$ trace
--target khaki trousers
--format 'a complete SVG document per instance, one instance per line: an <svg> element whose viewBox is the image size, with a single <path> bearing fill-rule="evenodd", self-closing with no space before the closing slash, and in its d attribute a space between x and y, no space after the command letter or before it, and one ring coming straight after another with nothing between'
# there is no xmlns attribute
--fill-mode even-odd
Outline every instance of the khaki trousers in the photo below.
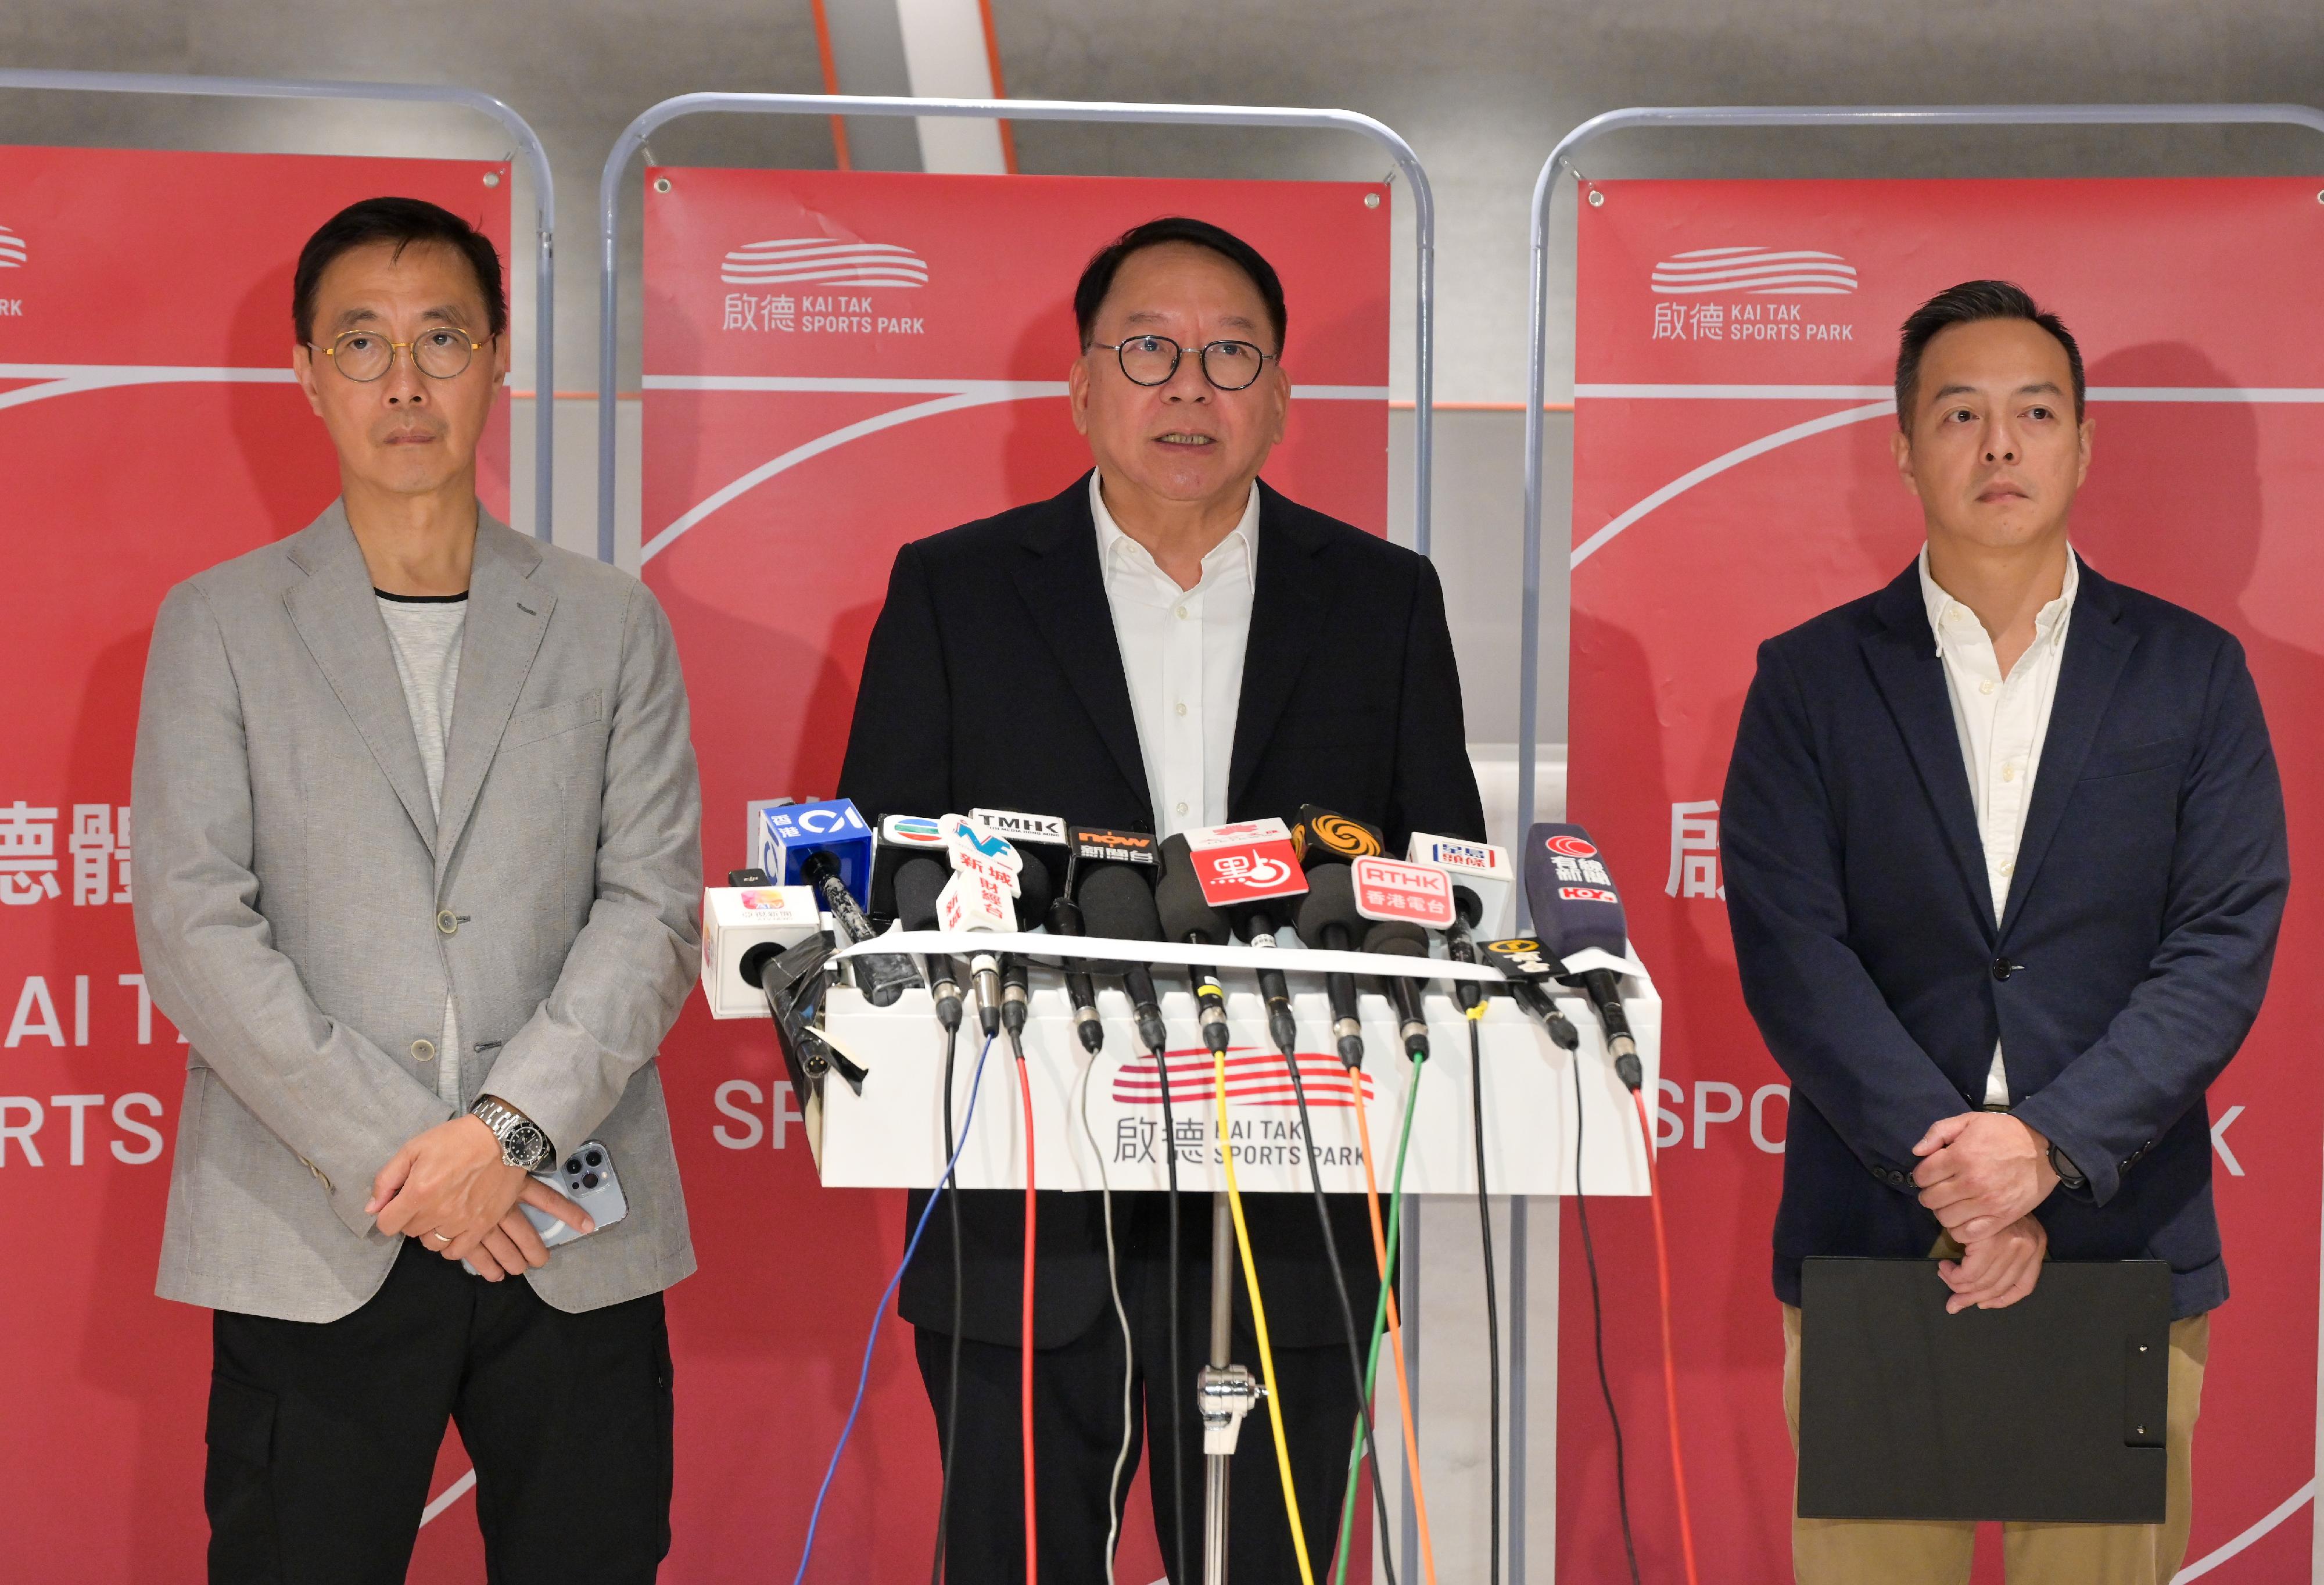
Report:
<svg viewBox="0 0 2324 1585"><path fill-rule="evenodd" d="M2172 1322L2168 1384L2166 1518L2160 1525L2005 1524L2004 1553L2007 1585L2168 1585L2181 1566L2188 1543L2191 1515L2190 1448L2208 1353L2208 1314ZM1802 1519L1793 1521L1794 1574L1800 1585L1966 1585L1972 1565L1976 1523ZM1798 1445L1801 1312L1784 1304L1784 1404L1794 1451Z"/></svg>

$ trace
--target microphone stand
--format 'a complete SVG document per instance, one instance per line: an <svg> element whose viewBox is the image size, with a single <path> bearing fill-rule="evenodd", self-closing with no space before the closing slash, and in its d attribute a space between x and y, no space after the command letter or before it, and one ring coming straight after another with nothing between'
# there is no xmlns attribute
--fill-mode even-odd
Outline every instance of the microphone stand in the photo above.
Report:
<svg viewBox="0 0 2324 1585"><path fill-rule="evenodd" d="M1211 1331L1208 1363L1198 1377L1197 1406L1204 1429L1204 1578L1206 1585L1226 1585L1231 1459L1235 1451L1243 1418L1258 1405L1265 1390L1246 1368L1231 1361L1232 1275L1237 1259L1231 1205L1222 1184L1213 1191ZM1204 1042L1215 1059L1226 1050L1229 1037L1223 995L1215 970L1198 966L1190 969ZM1220 1148L1231 1150L1231 1139L1221 1139Z"/></svg>

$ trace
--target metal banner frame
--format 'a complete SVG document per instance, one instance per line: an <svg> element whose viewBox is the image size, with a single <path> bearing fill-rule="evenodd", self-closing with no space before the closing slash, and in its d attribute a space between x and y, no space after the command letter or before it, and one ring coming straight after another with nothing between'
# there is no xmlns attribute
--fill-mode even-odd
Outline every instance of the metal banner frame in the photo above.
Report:
<svg viewBox="0 0 2324 1585"><path fill-rule="evenodd" d="M2000 106L1634 106L1602 113L1578 124L1557 143L1538 174L1532 199L1527 401L1525 434L1517 810L1519 833L1529 829L1535 817L1541 599L1541 535L1549 296L1548 226L1560 170L1572 170L1580 149L1608 134L1641 128L1909 127L2073 125L2292 125L2324 134L2324 111L2294 104L2037 104ZM1517 1493L1508 1543L1510 1579L1523 1580L1526 1534L1524 1504L1526 1403L1525 1201L1511 1199L1512 1281L1511 1489ZM1530 910L1519 897L1520 920L1529 921Z"/></svg>
<svg viewBox="0 0 2324 1585"><path fill-rule="evenodd" d="M615 535L620 185L626 169L653 130L678 119L702 114L908 116L1346 131L1368 136L1389 152L1414 194L1416 225L1415 548L1425 558L1432 548L1434 198L1425 169L1402 135L1375 118L1347 110L1028 99L962 99L898 97L700 92L666 99L636 116L614 144L604 167L599 191L601 329L599 365L598 557L610 565L615 558ZM1407 1208L1400 1278L1406 1365L1417 1414L1419 1356L1419 1202ZM1404 1487L1400 1553L1408 1560L1417 1553L1416 1517L1409 1479Z"/></svg>
<svg viewBox="0 0 2324 1585"><path fill-rule="evenodd" d="M1580 124L1556 144L1538 175L1532 200L1528 394L1525 441L1518 777L1519 830L1531 826L1536 805L1535 762L1537 748L1541 528L1548 300L1548 226L1559 170L1571 169L1581 148L1607 134L1640 128L1904 127L1939 126L2282 124L2324 133L2324 111L2292 104L2006 105L2002 106L1650 106L1610 110Z"/></svg>
<svg viewBox="0 0 2324 1585"><path fill-rule="evenodd" d="M703 113L938 117L1350 131L1363 134L1386 148L1407 180L1414 196L1416 239L1416 307L1415 546L1425 557L1431 549L1430 499L1433 429L1434 198L1425 170L1404 137L1377 119L1346 110L1024 99L963 99L855 96L702 92L679 96L656 104L632 121L608 155L601 180L601 337L599 364L598 556L613 562L619 264L617 253L621 179L651 132L670 122Z"/></svg>
<svg viewBox="0 0 2324 1585"><path fill-rule="evenodd" d="M554 184L544 146L530 124L503 100L481 91L450 86L319 80L278 79L76 70L0 69L0 88L232 97L375 101L457 106L476 111L501 124L514 137L535 189L538 215L536 297L536 429L534 537L552 540L552 449L554 421Z"/></svg>

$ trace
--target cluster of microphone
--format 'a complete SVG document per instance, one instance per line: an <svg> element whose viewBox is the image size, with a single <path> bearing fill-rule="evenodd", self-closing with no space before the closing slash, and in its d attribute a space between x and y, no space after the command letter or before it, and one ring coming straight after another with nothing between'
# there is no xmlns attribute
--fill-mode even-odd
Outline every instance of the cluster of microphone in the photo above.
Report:
<svg viewBox="0 0 2324 1585"><path fill-rule="evenodd" d="M1618 977L1631 966L1620 895L1596 847L1581 826L1544 822L1526 834L1521 877L1536 934L1514 935L1517 869L1501 848L1461 839L1416 834L1402 859L1388 857L1379 829L1329 809L1304 806L1293 821L1262 818L1156 838L1147 833L1074 825L1057 816L986 808L935 816L890 815L872 829L845 800L769 810L759 869L736 880L811 888L829 921L829 936L745 954L742 976L767 994L787 1055L805 1077L833 1067L860 1090L864 1071L821 1041L802 1014L837 946L876 942L889 926L960 936L959 954L859 953L847 959L855 987L872 1006L891 1006L912 986L927 988L940 1025L955 1033L965 1020L971 987L983 1034L1021 1034L1029 1012L1026 956L980 948L978 935L1047 930L1061 949L1039 960L1060 967L1077 1039L1093 1055L1105 1041L1092 966L1065 947L1073 937L1274 948L1287 929L1305 946L1425 960L1441 936L1446 958L1499 968L1506 983L1453 979L1450 993L1466 1013L1490 993L1508 994L1568 1050L1579 1040L1554 1000L1558 988L1582 991L1598 1016L1619 1077L1637 1090L1642 1068L1621 1005ZM1159 1059L1168 1039L1150 966L1110 962L1129 1000L1140 1044ZM1365 1056L1357 972L1324 975L1333 1037L1342 1062L1355 1067ZM1425 1057L1429 1037L1419 979L1387 973L1373 978L1393 1009L1404 1054ZM1286 1055L1296 1051L1296 1029L1285 972L1262 966L1256 974L1270 1038ZM1222 1052L1228 1043L1225 996L1217 972L1199 966L1190 971L1204 1046Z"/></svg>

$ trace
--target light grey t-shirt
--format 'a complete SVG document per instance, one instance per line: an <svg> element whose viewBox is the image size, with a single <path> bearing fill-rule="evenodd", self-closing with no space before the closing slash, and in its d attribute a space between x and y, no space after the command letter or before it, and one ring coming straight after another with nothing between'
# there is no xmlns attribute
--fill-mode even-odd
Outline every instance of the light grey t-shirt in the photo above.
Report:
<svg viewBox="0 0 2324 1585"><path fill-rule="evenodd" d="M424 768L432 806L439 816L444 767L454 708L468 595L450 596L393 596L375 590ZM464 1107L459 1039L455 1006L447 991L444 1026L437 1060L438 1094L456 1110Z"/></svg>

